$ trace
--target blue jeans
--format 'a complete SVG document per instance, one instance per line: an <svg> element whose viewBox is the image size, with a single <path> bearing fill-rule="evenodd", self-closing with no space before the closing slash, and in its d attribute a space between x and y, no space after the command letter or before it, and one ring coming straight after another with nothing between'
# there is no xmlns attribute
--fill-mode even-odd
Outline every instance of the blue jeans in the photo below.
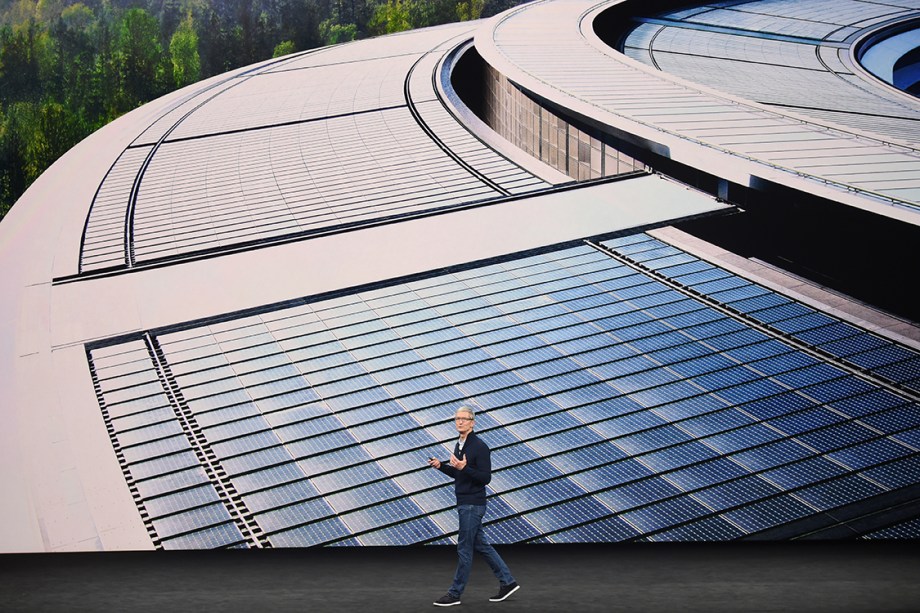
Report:
<svg viewBox="0 0 920 613"><path fill-rule="evenodd" d="M484 556L491 569L502 585L507 585L515 582L507 566L497 552L485 539L481 525L486 509L486 505L458 505L459 523L458 546L458 565L453 583L449 590L449 594L459 597L465 589L470 574L474 550Z"/></svg>

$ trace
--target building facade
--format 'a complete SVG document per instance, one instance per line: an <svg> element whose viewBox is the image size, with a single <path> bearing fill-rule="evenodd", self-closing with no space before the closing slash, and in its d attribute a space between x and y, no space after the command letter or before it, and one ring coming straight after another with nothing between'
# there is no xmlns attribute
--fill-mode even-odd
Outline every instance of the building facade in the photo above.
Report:
<svg viewBox="0 0 920 613"><path fill-rule="evenodd" d="M885 220L910 236L920 219L919 101L860 68L869 38L917 17L917 4L764 0L723 5L674 5L647 16L632 0L532 2L485 21L443 26L294 54L195 84L129 113L76 146L37 181L0 226L3 293L2 369L2 551L33 551L446 544L457 532L452 485L426 466L427 456L446 456L455 435L450 420L459 402L477 406L477 430L494 450L487 530L494 543L538 543L917 536L920 532L920 332L915 324L689 234L680 228L751 214L745 208L777 194Z"/></svg>

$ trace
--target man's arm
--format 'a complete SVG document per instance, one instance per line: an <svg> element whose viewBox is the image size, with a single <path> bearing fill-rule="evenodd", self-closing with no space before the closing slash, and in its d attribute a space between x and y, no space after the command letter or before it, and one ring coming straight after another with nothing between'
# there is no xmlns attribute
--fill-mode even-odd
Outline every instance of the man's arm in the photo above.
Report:
<svg viewBox="0 0 920 613"><path fill-rule="evenodd" d="M441 463L437 468L443 473L454 479L456 478L458 470L452 466L446 461Z"/></svg>
<svg viewBox="0 0 920 613"><path fill-rule="evenodd" d="M487 445L483 443L475 448L475 462L471 463L469 455L466 457L467 462L465 467L461 470L471 478L471 479L479 484L484 486L490 483L491 479L491 466L490 451Z"/></svg>
<svg viewBox="0 0 920 613"><path fill-rule="evenodd" d="M450 465L448 461L443 462L434 458L429 458L429 465L452 478L456 479L457 469Z"/></svg>

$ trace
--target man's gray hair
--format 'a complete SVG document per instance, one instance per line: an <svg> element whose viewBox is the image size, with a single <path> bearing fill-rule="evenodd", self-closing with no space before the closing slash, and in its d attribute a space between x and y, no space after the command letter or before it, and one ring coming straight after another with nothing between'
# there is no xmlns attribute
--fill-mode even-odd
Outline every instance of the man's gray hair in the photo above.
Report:
<svg viewBox="0 0 920 613"><path fill-rule="evenodd" d="M475 412L474 410L471 406L467 405L461 405L457 410L457 412L465 412L469 414L470 418L475 419Z"/></svg>

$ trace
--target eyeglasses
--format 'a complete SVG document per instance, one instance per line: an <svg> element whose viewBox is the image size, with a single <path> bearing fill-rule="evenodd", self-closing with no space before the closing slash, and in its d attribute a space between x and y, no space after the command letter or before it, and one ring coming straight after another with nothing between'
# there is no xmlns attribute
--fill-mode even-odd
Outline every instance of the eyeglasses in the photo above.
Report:
<svg viewBox="0 0 920 613"><path fill-rule="evenodd" d="M454 420L457 421L473 421L473 418L467 417L455 417Z"/></svg>

